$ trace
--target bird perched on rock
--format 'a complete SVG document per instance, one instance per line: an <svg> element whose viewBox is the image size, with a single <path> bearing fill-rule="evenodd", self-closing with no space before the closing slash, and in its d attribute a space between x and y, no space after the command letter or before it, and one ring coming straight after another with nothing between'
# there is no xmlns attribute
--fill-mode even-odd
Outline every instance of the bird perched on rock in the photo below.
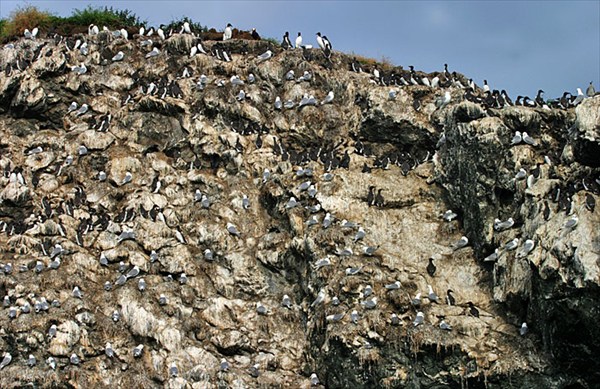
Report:
<svg viewBox="0 0 600 389"><path fill-rule="evenodd" d="M257 57L257 58L259 61L263 61L267 60L271 58L273 54L271 50L267 50L267 51Z"/></svg>
<svg viewBox="0 0 600 389"><path fill-rule="evenodd" d="M228 23L223 33L223 41L226 41L232 39L233 28L231 24L232 23Z"/></svg>
<svg viewBox="0 0 600 389"><path fill-rule="evenodd" d="M298 32L298 34L295 41L295 47L296 49L301 47L302 45L302 41L303 41L302 37L301 32Z"/></svg>
<svg viewBox="0 0 600 389"><path fill-rule="evenodd" d="M430 257L429 260L429 264L428 264L426 269L428 273L431 277L433 277L436 271L436 267L433 262L434 261L433 257Z"/></svg>

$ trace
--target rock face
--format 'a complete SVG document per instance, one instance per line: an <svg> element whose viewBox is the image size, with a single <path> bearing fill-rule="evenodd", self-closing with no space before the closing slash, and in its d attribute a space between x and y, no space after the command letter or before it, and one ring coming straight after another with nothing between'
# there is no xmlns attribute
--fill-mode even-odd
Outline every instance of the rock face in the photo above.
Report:
<svg viewBox="0 0 600 389"><path fill-rule="evenodd" d="M49 39L22 40L0 52L0 157L1 274L0 351L12 354L12 362L1 370L0 386L84 387L310 387L313 372L324 388L415 387L592 387L600 385L600 331L596 323L600 308L600 220L595 207L600 185L598 160L600 96L586 99L575 108L492 107L465 99L464 76L415 73L415 77L441 77L444 87L380 85L391 80L348 70L353 59L336 52L329 61L320 50L282 51L263 41L202 42L213 55L188 55L196 40L190 35L176 35L159 44L160 54L149 59L139 37L127 41L104 34L88 38L88 56ZM511 145L516 130L532 137ZM274 57L261 62L256 56L271 48ZM86 74L76 74L71 67L85 63ZM390 71L409 80L410 73L398 68ZM119 50L126 54L122 62L110 61ZM38 360L32 368L26 364L30 353ZM452 290L455 303L447 304L447 290ZM331 90L333 102L321 103ZM447 91L451 103L439 103ZM115 355L104 352L109 342ZM529 332L519 333L525 321ZM222 61L224 49L231 61Z"/></svg>

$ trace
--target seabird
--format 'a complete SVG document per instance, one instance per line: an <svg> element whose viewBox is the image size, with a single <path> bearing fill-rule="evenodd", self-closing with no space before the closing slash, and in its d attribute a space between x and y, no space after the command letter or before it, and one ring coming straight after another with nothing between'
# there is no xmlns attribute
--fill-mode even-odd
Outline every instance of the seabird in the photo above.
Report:
<svg viewBox="0 0 600 389"><path fill-rule="evenodd" d="M121 185L124 185L132 181L132 173L128 171L127 171L121 183Z"/></svg>
<svg viewBox="0 0 600 389"><path fill-rule="evenodd" d="M469 314L474 317L479 318L479 312L477 308L475 307L473 303L469 301L467 304L468 304L469 308Z"/></svg>
<svg viewBox="0 0 600 389"><path fill-rule="evenodd" d="M436 98L435 103L436 107L441 110L442 109L451 102L451 95L449 91L444 92L444 96Z"/></svg>
<svg viewBox="0 0 600 389"><path fill-rule="evenodd" d="M390 290L395 290L400 289L401 285L400 281L396 281L391 284L389 284L385 285L385 289Z"/></svg>
<svg viewBox="0 0 600 389"><path fill-rule="evenodd" d="M517 258L522 258L528 255L535 247L535 243L532 239L527 239L524 243L522 247L517 254Z"/></svg>
<svg viewBox="0 0 600 389"><path fill-rule="evenodd" d="M505 221L503 222L499 219L495 219L494 224L494 230L500 232L510 228L514 225L514 221L512 217L510 217Z"/></svg>
<svg viewBox="0 0 600 389"><path fill-rule="evenodd" d="M323 302L325 299L326 294L324 289L321 289L318 294L315 300L311 303L311 307L314 307Z"/></svg>
<svg viewBox="0 0 600 389"><path fill-rule="evenodd" d="M310 375L310 380L311 386L315 386L319 385L320 382L315 372Z"/></svg>
<svg viewBox="0 0 600 389"><path fill-rule="evenodd" d="M259 61L263 61L267 60L271 58L273 54L271 50L267 50L267 51L257 57Z"/></svg>
<svg viewBox="0 0 600 389"><path fill-rule="evenodd" d="M388 96L389 100L395 100L397 95L397 90L393 89L389 91Z"/></svg>
<svg viewBox="0 0 600 389"><path fill-rule="evenodd" d="M56 368L56 363L55 359L51 356L47 358L46 362L49 366L51 369L55 370Z"/></svg>
<svg viewBox="0 0 600 389"><path fill-rule="evenodd" d="M522 135L520 131L515 131L515 133L512 139L511 140L511 145L516 145L520 143L521 143L522 139Z"/></svg>
<svg viewBox="0 0 600 389"><path fill-rule="evenodd" d="M296 37L295 44L295 49L300 48L301 45L302 47L302 39L301 32L298 32L298 36Z"/></svg>
<svg viewBox="0 0 600 389"><path fill-rule="evenodd" d="M284 50L286 50L293 47L291 42L289 38L289 32L286 31L284 34L281 45Z"/></svg>
<svg viewBox="0 0 600 389"><path fill-rule="evenodd" d="M363 249L363 253L368 256L372 256L379 247L380 246L365 246Z"/></svg>
<svg viewBox="0 0 600 389"><path fill-rule="evenodd" d="M379 188L381 189L378 189L377 195L375 196L374 205L378 207L383 207L384 205L384 199L381 193L383 189Z"/></svg>
<svg viewBox="0 0 600 389"><path fill-rule="evenodd" d="M242 88L242 91L241 89L236 97L236 100L239 101L244 101L246 96L245 92Z"/></svg>
<svg viewBox="0 0 600 389"><path fill-rule="evenodd" d="M455 300L454 296L452 296L453 291L450 289L447 290L446 302L448 305L453 306L455 305Z"/></svg>
<svg viewBox="0 0 600 389"><path fill-rule="evenodd" d="M112 61L115 62L123 60L124 56L124 53L121 51L119 51L116 55L112 57Z"/></svg>
<svg viewBox="0 0 600 389"><path fill-rule="evenodd" d="M428 285L428 299L432 302L439 303L439 301L438 297L433 290L432 286L430 285Z"/></svg>
<svg viewBox="0 0 600 389"><path fill-rule="evenodd" d="M325 98L321 103L321 105L328 104L332 102L334 98L334 94L333 90L329 92Z"/></svg>
<svg viewBox="0 0 600 389"><path fill-rule="evenodd" d="M585 97L581 89L582 88L577 88L577 96L571 105L576 106L579 104L583 101Z"/></svg>
<svg viewBox="0 0 600 389"><path fill-rule="evenodd" d="M156 47L154 47L150 52L145 55L146 60L147 59L158 56L160 54L160 50Z"/></svg>
<svg viewBox="0 0 600 389"><path fill-rule="evenodd" d="M424 313L420 311L419 311L416 316L415 320L413 322L413 326L416 327L424 322Z"/></svg>
<svg viewBox="0 0 600 389"><path fill-rule="evenodd" d="M263 172L262 178L262 182L263 184L267 182L268 181L270 177L270 170L265 168Z"/></svg>
<svg viewBox="0 0 600 389"><path fill-rule="evenodd" d="M260 315L265 315L268 313L267 310L267 309L262 303L258 302L256 304L256 312Z"/></svg>
<svg viewBox="0 0 600 389"><path fill-rule="evenodd" d="M593 213L595 209L595 206L596 202L594 197L591 193L587 193L585 199L585 206L589 211Z"/></svg>
<svg viewBox="0 0 600 389"><path fill-rule="evenodd" d="M79 287L77 286L75 286L72 291L72 293L73 297L81 299L83 298L83 295Z"/></svg>
<svg viewBox="0 0 600 389"><path fill-rule="evenodd" d="M236 226L231 223L228 222L226 226L227 230L230 234L235 236L238 237L241 235Z"/></svg>
<svg viewBox="0 0 600 389"><path fill-rule="evenodd" d="M37 362L35 356L34 356L31 354L30 354L27 360L27 364L30 368L31 367L35 366Z"/></svg>
<svg viewBox="0 0 600 389"><path fill-rule="evenodd" d="M452 329L452 327L443 320L442 320L439 325L440 329L448 331L451 331Z"/></svg>
<svg viewBox="0 0 600 389"><path fill-rule="evenodd" d="M281 304L284 307L290 309L292 308L292 303L293 305L291 298L286 294L285 294L282 299Z"/></svg>
<svg viewBox="0 0 600 389"><path fill-rule="evenodd" d="M73 101L68 108L67 114L68 114L76 110L77 110L78 106L77 102ZM29 153L28 155L30 155Z"/></svg>
<svg viewBox="0 0 600 389"><path fill-rule="evenodd" d="M515 180L521 180L527 177L527 173L525 169L522 168L521 167L515 176Z"/></svg>
<svg viewBox="0 0 600 389"><path fill-rule="evenodd" d="M294 197L290 197L289 201L286 204L285 208L288 209L292 209L298 205L298 203Z"/></svg>
<svg viewBox="0 0 600 389"><path fill-rule="evenodd" d="M455 219L458 215L454 212L451 210L447 210L442 216L443 220L449 222Z"/></svg>
<svg viewBox="0 0 600 389"><path fill-rule="evenodd" d="M431 277L433 277L436 271L436 267L433 262L433 257L430 257L429 260L429 264L428 264L426 269L428 273Z"/></svg>
<svg viewBox="0 0 600 389"><path fill-rule="evenodd" d="M576 227L578 223L578 216L575 214L570 218L563 224L563 228L572 229Z"/></svg>
<svg viewBox="0 0 600 389"><path fill-rule="evenodd" d="M167 298L164 294L160 294L158 301L160 305L166 305L168 303L168 299Z"/></svg>
<svg viewBox="0 0 600 389"><path fill-rule="evenodd" d="M458 241L451 245L452 249L455 251L464 247L468 245L469 241L467 237L466 236L462 236Z"/></svg>
<svg viewBox="0 0 600 389"><path fill-rule="evenodd" d="M503 251L511 251L517 248L519 243L519 238L515 238L506 243L503 249L505 250Z"/></svg>
<svg viewBox="0 0 600 389"><path fill-rule="evenodd" d="M331 262L330 258L327 257L317 260L313 266L314 266L315 270L318 270L323 267L332 265L331 264Z"/></svg>
<svg viewBox="0 0 600 389"><path fill-rule="evenodd" d="M118 310L114 310L111 317L112 317L113 322L118 322L120 319L120 314Z"/></svg>
<svg viewBox="0 0 600 389"><path fill-rule="evenodd" d="M536 141L530 136L526 133L528 132L523 132L522 135L523 142L530 145L535 146L537 145Z"/></svg>
<svg viewBox="0 0 600 389"><path fill-rule="evenodd" d="M521 336L525 336L528 332L528 327L526 322L523 322L520 327L519 332Z"/></svg>
<svg viewBox="0 0 600 389"><path fill-rule="evenodd" d="M348 275L355 275L359 273L362 269L362 266L358 267L349 267L345 269L345 274Z"/></svg>
<svg viewBox="0 0 600 389"><path fill-rule="evenodd" d="M78 117L83 115L88 111L89 107L87 104L83 104L76 112L75 115Z"/></svg>
<svg viewBox="0 0 600 389"><path fill-rule="evenodd" d="M362 301L361 300L361 305L366 309L372 309L376 307L378 301L377 297L372 297L372 298Z"/></svg>
<svg viewBox="0 0 600 389"><path fill-rule="evenodd" d="M359 319L359 315L357 310L353 310L350 315L350 318L353 324L357 324Z"/></svg>
<svg viewBox="0 0 600 389"><path fill-rule="evenodd" d="M231 23L228 23L223 33L223 41L229 40L232 39L232 35L233 29Z"/></svg>
<svg viewBox="0 0 600 389"><path fill-rule="evenodd" d="M354 243L355 243L359 240L363 239L366 235L366 233L362 227L359 227L359 228L354 238Z"/></svg>
<svg viewBox="0 0 600 389"><path fill-rule="evenodd" d="M144 279L142 278L141 277L138 281L138 289L141 293L142 292L146 289L146 283Z"/></svg>
<svg viewBox="0 0 600 389"><path fill-rule="evenodd" d="M497 260L500 255L501 254L497 248L496 248L494 252L493 252L489 255L483 259L483 262L493 262Z"/></svg>
<svg viewBox="0 0 600 389"><path fill-rule="evenodd" d="M80 361L79 357L74 353L72 353L69 359L70 363L73 365L79 365Z"/></svg>
<svg viewBox="0 0 600 389"><path fill-rule="evenodd" d="M225 372L229 370L230 366L229 362L224 358L222 358L219 365L220 369L220 370Z"/></svg>
<svg viewBox="0 0 600 389"><path fill-rule="evenodd" d="M595 96L596 92L592 81L590 81L589 85L586 90L586 93L587 97L591 97Z"/></svg>
<svg viewBox="0 0 600 389"><path fill-rule="evenodd" d="M144 345L142 344L138 344L133 350L133 355L136 359L137 358L141 357L144 347Z"/></svg>

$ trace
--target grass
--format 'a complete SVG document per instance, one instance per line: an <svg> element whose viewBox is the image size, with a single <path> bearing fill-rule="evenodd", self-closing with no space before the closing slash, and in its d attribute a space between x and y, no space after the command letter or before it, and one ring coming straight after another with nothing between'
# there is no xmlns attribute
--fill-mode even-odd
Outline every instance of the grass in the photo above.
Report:
<svg viewBox="0 0 600 389"><path fill-rule="evenodd" d="M12 12L8 19L4 19L0 21L0 40L3 42L22 36L24 30L37 27L41 30L55 32L62 35L66 35L78 32L85 32L90 24L96 24L101 28L105 26L112 29L117 28L125 28L138 26L145 23L130 10L116 10L111 7L97 8L90 6L83 9L75 9L69 17L62 17L54 15L49 12L40 10L36 7L29 5L27 6L18 8Z"/></svg>

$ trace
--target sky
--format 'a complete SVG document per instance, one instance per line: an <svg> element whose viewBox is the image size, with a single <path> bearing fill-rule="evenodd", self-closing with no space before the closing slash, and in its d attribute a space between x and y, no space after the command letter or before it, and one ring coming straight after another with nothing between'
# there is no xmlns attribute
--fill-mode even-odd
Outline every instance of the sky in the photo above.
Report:
<svg viewBox="0 0 600 389"><path fill-rule="evenodd" d="M316 46L315 33L320 32L328 37L335 50L381 59L385 58L395 65L414 65L417 70L442 72L444 63L448 63L450 71L457 71L473 79L480 86L485 78L492 89L506 89L511 96L526 95L533 97L539 89L544 89L546 98L559 97L565 90L575 93L578 86L584 91L591 80L600 91L600 0L509 1L337 1L317 0L295 1L204 1L134 0L92 1L61 0L43 1L38 0L20 1L0 0L0 17L5 18L17 7L30 4L58 15L67 16L75 9L82 9L88 5L105 6L131 10L150 25L157 25L187 16L196 22L221 30L229 22L236 28L248 30L254 27L264 37L273 37L280 40L285 31L289 31L292 39L301 31L305 42Z"/></svg>

